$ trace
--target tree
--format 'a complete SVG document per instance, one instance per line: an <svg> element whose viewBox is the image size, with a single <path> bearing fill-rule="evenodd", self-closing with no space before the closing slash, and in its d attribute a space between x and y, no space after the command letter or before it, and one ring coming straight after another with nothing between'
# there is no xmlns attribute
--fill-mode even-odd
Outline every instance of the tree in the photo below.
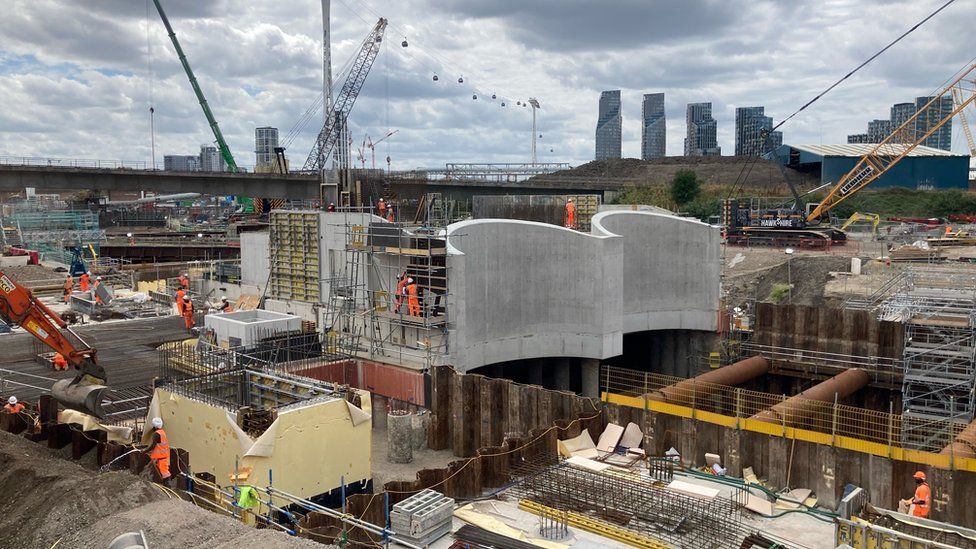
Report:
<svg viewBox="0 0 976 549"><path fill-rule="evenodd" d="M671 185L671 198L679 207L695 200L701 192L700 183L695 172L690 170L679 170L675 175Z"/></svg>

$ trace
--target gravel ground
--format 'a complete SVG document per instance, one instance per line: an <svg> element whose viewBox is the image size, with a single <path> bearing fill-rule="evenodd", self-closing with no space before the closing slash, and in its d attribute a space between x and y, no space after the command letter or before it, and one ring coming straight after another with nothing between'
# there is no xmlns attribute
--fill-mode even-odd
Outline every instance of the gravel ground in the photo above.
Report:
<svg viewBox="0 0 976 549"><path fill-rule="evenodd" d="M416 471L427 468L444 468L451 462L462 458L455 457L451 450L434 451L426 447L413 450L413 462L406 464L398 464L389 462L387 458L388 452L387 429L373 429L372 434L372 458L373 480L374 486L377 491L382 489L384 483L394 480L412 481L416 479Z"/></svg>
<svg viewBox="0 0 976 549"><path fill-rule="evenodd" d="M324 547L316 542L289 537L285 534L266 530L257 530L184 501L170 498L147 481L126 472L98 473L61 457L62 451L53 451L15 435L0 432L0 491L4 496L0 501L0 547L49 548L56 543L62 549L104 547L120 533L144 530L152 547L163 548L207 547L212 548L260 547L265 548Z"/></svg>

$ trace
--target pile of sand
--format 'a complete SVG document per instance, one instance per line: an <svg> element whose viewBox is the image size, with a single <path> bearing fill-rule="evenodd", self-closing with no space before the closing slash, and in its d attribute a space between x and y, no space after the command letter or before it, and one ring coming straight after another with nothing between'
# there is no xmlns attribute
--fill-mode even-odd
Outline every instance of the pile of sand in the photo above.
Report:
<svg viewBox="0 0 976 549"><path fill-rule="evenodd" d="M309 540L294 538L280 532L254 529L179 499L172 499L147 481L125 471L100 473L66 460L44 446L11 434L0 432L0 533L0 547L48 548L57 543L58 548L101 548L121 533L144 530L151 547L207 547L211 549L249 547L275 548L312 547L322 549L322 545Z"/></svg>

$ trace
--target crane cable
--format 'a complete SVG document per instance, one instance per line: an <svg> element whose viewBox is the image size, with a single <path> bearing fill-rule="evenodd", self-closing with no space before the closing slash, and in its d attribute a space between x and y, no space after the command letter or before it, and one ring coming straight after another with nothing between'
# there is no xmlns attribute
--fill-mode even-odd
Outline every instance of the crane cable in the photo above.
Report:
<svg viewBox="0 0 976 549"><path fill-rule="evenodd" d="M934 11L903 33L852 70L808 101L795 111L780 122L772 127L770 132L775 131L804 110L852 76L879 56L913 32L947 7L956 1L954 0L948 0ZM728 197L729 199L736 191L737 187L741 188L744 183L744 179L737 181L730 190ZM751 172L752 166L749 166L746 176ZM745 165L742 170L745 171Z"/></svg>

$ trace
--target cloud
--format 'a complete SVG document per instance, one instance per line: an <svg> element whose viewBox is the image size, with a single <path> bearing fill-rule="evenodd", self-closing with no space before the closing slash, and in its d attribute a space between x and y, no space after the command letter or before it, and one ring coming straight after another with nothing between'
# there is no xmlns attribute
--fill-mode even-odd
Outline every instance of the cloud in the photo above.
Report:
<svg viewBox="0 0 976 549"><path fill-rule="evenodd" d="M538 118L540 160L579 164L592 159L598 95L604 89L622 89L625 157L640 154L640 102L642 93L665 92L669 154L681 152L686 103L711 100L722 149L734 150L734 107L760 105L778 122L932 10L935 4L906 0L784 2L731 0L593 2L585 0L413 0L382 4L373 0L332 1L333 68L337 79L381 13L391 21L382 47L349 121L357 148L367 134L375 140L396 128L398 133L377 147L378 160L390 154L395 169L442 165L446 162L525 161L529 157L532 111L515 104L535 96L543 103ZM143 2L105 0L81 7L67 0L11 0L0 25L0 98L13 107L0 110L0 154L145 160L150 157L149 106L155 107L156 154L189 154L214 139L158 15ZM322 91L321 3L314 0L284 2L164 0L165 8L215 116L240 165L253 165L254 127L278 126L283 138L295 129L288 151L293 165L303 164L322 121L318 112L303 127L298 122ZM862 131L868 120L886 116L891 104L929 93L971 57L964 40L945 40L945 36L965 36L976 8L958 2L782 128L787 142L844 142L847 134Z"/></svg>

